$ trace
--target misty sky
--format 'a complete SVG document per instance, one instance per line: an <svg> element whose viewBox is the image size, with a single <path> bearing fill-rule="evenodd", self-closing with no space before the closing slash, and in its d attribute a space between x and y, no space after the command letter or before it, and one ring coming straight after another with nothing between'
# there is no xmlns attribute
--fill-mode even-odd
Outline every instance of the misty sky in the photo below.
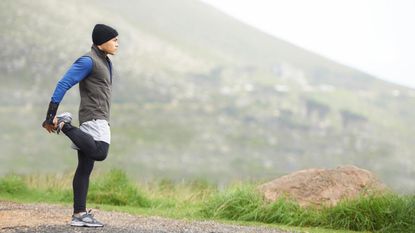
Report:
<svg viewBox="0 0 415 233"><path fill-rule="evenodd" d="M379 78L415 88L415 0L279 0L202 0L216 7L240 20L275 36L344 64L354 67L371 74Z"/></svg>

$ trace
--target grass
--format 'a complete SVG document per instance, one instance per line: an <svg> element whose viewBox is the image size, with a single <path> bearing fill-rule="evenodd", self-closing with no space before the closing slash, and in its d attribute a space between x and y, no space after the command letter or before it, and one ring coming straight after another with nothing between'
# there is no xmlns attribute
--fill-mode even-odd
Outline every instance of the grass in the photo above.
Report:
<svg viewBox="0 0 415 233"><path fill-rule="evenodd" d="M367 231L374 232L415 232L415 196L401 196L394 194L387 194L367 196L354 200L345 200L334 207L312 208L302 208L296 202L283 198L271 203L264 200L261 194L257 192L254 184L235 184L221 191L215 186L203 180L176 183L170 180L163 180L137 184L128 179L125 173L120 170L113 170L107 173L94 176L90 186L88 201L89 205L108 210L113 210L149 216L154 215L171 218L199 220L204 220L208 219L233 224L275 227L301 232L314 232L318 233L333 232ZM0 198L15 201L61 203L68 205L72 203L71 175L54 176L50 175L34 175L26 176L10 174L0 179Z"/></svg>
<svg viewBox="0 0 415 233"><path fill-rule="evenodd" d="M283 225L321 227L335 229L341 229L359 231L386 232L415 232L415 196L400 196L393 194L374 195L362 197L355 200L346 200L333 207L324 207L320 209L314 208L302 208L295 202L282 198L272 203L268 203L263 200L261 195L252 187L243 186L232 190L214 195L211 199L207 201L201 211L204 216L208 218L214 218L284 224Z"/></svg>
<svg viewBox="0 0 415 233"><path fill-rule="evenodd" d="M139 191L136 186L131 183L128 179L125 173L119 170L112 170L107 174L100 178L95 182L91 184L89 199L92 202L98 204L107 204L120 206L124 206L128 205L136 207L150 207L150 200L146 198L144 194Z"/></svg>

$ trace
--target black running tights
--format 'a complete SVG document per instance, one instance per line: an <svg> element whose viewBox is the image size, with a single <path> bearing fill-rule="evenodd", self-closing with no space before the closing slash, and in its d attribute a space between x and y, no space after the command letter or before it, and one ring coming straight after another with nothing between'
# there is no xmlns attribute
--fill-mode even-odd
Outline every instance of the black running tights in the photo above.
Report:
<svg viewBox="0 0 415 233"><path fill-rule="evenodd" d="M74 207L74 213L86 212L86 200L88 191L89 183L89 178L94 166L94 161L103 161L107 157L109 146L109 144L102 141L95 141L92 136L84 132L78 128L73 126L69 124L65 124L61 131L70 138L73 143L79 148L78 153L78 165L74 176L73 183Z"/></svg>

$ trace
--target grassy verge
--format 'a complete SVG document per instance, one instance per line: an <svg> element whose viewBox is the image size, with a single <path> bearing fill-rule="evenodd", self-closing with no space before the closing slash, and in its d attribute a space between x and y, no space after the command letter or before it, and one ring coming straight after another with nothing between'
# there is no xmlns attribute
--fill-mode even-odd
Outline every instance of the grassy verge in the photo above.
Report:
<svg viewBox="0 0 415 233"><path fill-rule="evenodd" d="M149 216L154 215L171 218L197 220L212 220L243 225L257 225L281 228L301 232L314 232L318 233L335 232L367 231L374 232L415 232L415 196L400 196L391 194L363 197L356 200L344 201L335 207L318 209L312 208L302 208L295 202L284 199L280 199L272 203L266 202L252 184L243 184L233 185L224 190L219 190L216 186L200 180L196 181L177 183L168 180L164 180L156 182L136 184L130 181L123 171L114 170L108 173L93 177L88 198L88 205L106 210L113 210ZM39 175L23 176L11 174L0 179L0 198L23 202L38 202L61 203L68 205L72 204L71 176L51 176Z"/></svg>

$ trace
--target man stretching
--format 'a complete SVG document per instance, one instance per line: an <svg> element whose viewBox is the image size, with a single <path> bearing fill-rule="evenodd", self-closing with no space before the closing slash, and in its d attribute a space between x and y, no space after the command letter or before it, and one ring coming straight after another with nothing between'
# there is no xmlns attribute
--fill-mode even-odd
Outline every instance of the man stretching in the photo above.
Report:
<svg viewBox="0 0 415 233"><path fill-rule="evenodd" d="M107 157L110 141L110 125L109 127L112 78L113 69L112 64L107 55L115 55L118 49L118 32L111 27L103 24L96 24L92 33L92 39L93 43L91 51L77 59L63 77L57 84L56 88L51 98L47 112L46 118L42 125L49 133L54 132L63 132L73 143L73 148L77 150L78 156L78 165L73 180L73 192L74 210L71 223L72 226L101 227L104 225L95 219L91 213L86 211L86 201L89 184L89 178L93 168L95 161L102 161ZM79 128L71 125L72 115L66 112L56 116L58 107L68 89L79 83L80 96L81 98L79 110Z"/></svg>

